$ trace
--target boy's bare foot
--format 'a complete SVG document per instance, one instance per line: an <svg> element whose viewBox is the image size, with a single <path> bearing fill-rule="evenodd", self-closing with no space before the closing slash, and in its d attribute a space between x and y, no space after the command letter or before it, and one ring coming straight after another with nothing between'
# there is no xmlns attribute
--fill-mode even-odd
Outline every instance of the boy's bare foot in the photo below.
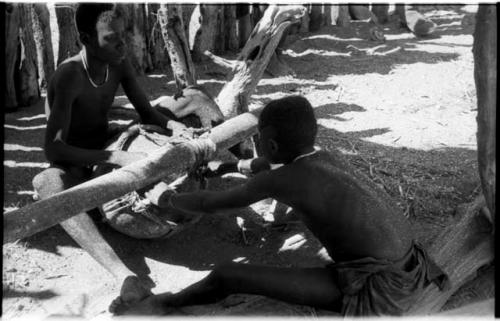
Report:
<svg viewBox="0 0 500 321"><path fill-rule="evenodd" d="M150 295L142 300L142 301L131 304L128 304L122 301L120 297L119 297L112 302L110 306L110 311L115 315L138 315L142 316L149 315L163 315L167 314L171 310L175 310L164 306L161 302L158 295Z"/></svg>
<svg viewBox="0 0 500 321"><path fill-rule="evenodd" d="M137 276L127 276L124 280L120 292L120 296L113 301L109 308L109 311L115 314L115 309L123 306L127 306L132 305L142 300L147 297L152 296L152 293Z"/></svg>

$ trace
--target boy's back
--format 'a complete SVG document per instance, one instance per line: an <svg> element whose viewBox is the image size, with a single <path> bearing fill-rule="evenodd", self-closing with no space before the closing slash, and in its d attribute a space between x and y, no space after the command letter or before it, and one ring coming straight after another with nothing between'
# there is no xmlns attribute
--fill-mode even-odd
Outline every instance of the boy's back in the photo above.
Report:
<svg viewBox="0 0 500 321"><path fill-rule="evenodd" d="M341 155L319 151L314 154L295 161L269 174L268 181L273 185L274 195L271 196L295 209L301 216L306 225L327 249L332 258L336 261L352 260L365 257L393 260L401 258L410 248L413 239L408 220L397 209L386 193L359 173L355 173L351 167L341 159Z"/></svg>

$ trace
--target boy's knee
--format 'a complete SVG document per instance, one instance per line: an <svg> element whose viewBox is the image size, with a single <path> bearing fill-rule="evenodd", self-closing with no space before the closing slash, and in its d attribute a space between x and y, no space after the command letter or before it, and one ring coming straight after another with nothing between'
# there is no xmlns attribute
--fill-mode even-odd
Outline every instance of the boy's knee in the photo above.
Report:
<svg viewBox="0 0 500 321"><path fill-rule="evenodd" d="M70 187L70 184L67 173L63 169L51 167L38 174L33 178L32 183L34 189L41 199L43 199L60 192Z"/></svg>

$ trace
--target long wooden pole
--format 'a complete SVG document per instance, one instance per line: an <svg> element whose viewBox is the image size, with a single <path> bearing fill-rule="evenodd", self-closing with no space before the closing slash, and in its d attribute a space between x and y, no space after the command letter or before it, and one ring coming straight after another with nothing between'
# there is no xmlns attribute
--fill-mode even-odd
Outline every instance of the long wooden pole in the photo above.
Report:
<svg viewBox="0 0 500 321"><path fill-rule="evenodd" d="M256 133L259 114L263 108L259 108L250 112L242 114L221 124L199 139L187 143L174 146L170 145L162 147L144 159L66 190L51 197L31 204L17 210L4 214L4 244L19 239L29 236L53 226L79 213L89 210L132 191L137 190L162 179L173 180L185 173L187 169L198 163L200 155L207 155L199 151L206 149L219 150L227 149L246 139Z"/></svg>

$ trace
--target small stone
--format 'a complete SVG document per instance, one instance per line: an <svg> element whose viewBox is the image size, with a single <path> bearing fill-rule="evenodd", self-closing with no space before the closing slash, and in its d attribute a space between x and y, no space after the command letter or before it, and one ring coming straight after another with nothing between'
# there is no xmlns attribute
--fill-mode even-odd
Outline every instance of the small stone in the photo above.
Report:
<svg viewBox="0 0 500 321"><path fill-rule="evenodd" d="M22 311L24 309L24 305L23 304L19 304L21 305L18 305L17 309L18 311Z"/></svg>

